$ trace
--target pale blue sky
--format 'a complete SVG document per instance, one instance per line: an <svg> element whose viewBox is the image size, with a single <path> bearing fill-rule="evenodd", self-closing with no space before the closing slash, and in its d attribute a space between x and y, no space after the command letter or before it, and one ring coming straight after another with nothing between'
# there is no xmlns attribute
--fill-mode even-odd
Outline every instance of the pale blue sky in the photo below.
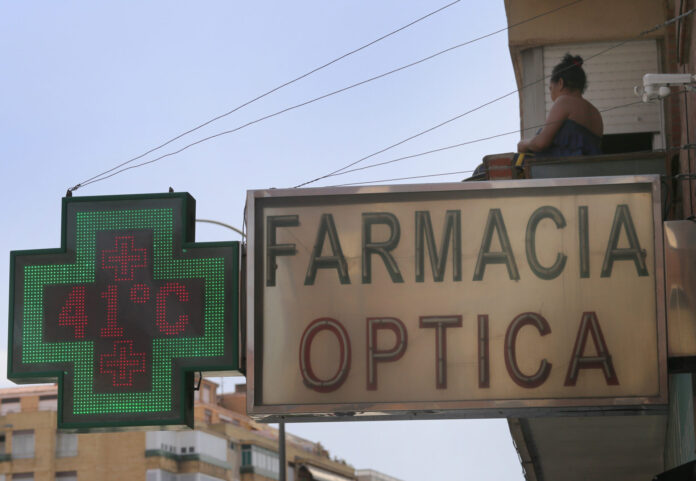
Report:
<svg viewBox="0 0 696 481"><path fill-rule="evenodd" d="M444 0L314 1L285 2L268 0L255 2L205 1L95 2L69 1L4 2L0 7L0 151L4 234L0 240L0 311L7 312L9 250L59 247L61 198L69 187L145 151L171 137L448 3ZM241 226L246 190L294 185L329 172L459 114L516 88L505 32L441 56L423 64L187 150L181 154L80 189L74 195L92 195L166 192L169 187L190 193L197 199L197 216ZM405 480L522 480L521 469L504 420L376 422L288 425L288 431L323 443L332 453L359 468L373 468ZM165 148L163 154L210 134L233 128L254 119L392 69L505 26L503 1L464 1L376 45L272 95ZM513 96L368 161L377 162L512 130L519 127L518 96ZM518 138L514 135L322 181L317 186L474 169L484 155L514 150ZM198 225L197 241L239 239L230 232L214 226ZM0 330L0 346L7 346L6 328ZM458 182L464 174L433 179Z"/></svg>

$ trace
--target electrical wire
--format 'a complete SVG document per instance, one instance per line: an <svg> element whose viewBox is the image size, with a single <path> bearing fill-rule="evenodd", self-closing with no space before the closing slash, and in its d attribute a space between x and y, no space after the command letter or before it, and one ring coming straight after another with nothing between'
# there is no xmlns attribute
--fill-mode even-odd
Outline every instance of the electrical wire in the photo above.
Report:
<svg viewBox="0 0 696 481"><path fill-rule="evenodd" d="M194 132L243 108L283 88L288 86L340 61L406 29L460 2L462 0L455 0L405 25L363 45L329 61L291 80L285 82L249 100L226 112L183 132L161 144L108 170L87 179L70 190L75 190L86 183L101 176L111 172L119 168L142 158L149 154L158 150L187 135Z"/></svg>
<svg viewBox="0 0 696 481"><path fill-rule="evenodd" d="M459 174L470 173L474 172L474 170L467 170L463 171L458 171L442 173L422 175L405 177L386 179L377 180L371 181L365 181L342 184L334 185L330 187L338 187L358 185L379 183L382 182L387 182L405 180L410 180L414 179L435 177Z"/></svg>
<svg viewBox="0 0 696 481"><path fill-rule="evenodd" d="M526 131L533 130L544 127L547 123L520 129L504 132L459 143L397 158L337 173L332 175L332 177L381 166L413 158L419 157L476 143L513 134L520 134ZM643 103L642 99L636 101L607 108L600 111L602 113ZM685 94L689 90L682 90L670 93L666 98L676 95ZM677 149L690 148L694 144L686 144L683 146L677 147ZM656 149L649 152L665 152L671 149ZM334 185L336 186L347 185L354 185L358 183L353 183L349 184ZM472 171L462 171L462 173L470 172ZM561 119L559 122L565 121ZM367 183L374 183L370 181Z"/></svg>
<svg viewBox="0 0 696 481"><path fill-rule="evenodd" d="M126 167L124 166L177 139L176 138L144 154L122 163L115 167L94 176L68 189L69 193L79 188L114 176L128 170L150 164L171 156L176 155L198 144L226 135L233 133L255 124L335 95L415 66L452 51L537 19L579 3L585 0L573 0L573 1L495 31L442 50L413 62L342 88L256 119L232 129L220 132L191 143L175 151L160 156L150 160ZM476 108L462 116L484 107L489 104L516 93L517 89L495 100ZM456 119L452 119L429 130L433 130ZM177 138L187 134L185 132ZM204 125L216 120L214 119Z"/></svg>
<svg viewBox="0 0 696 481"><path fill-rule="evenodd" d="M519 134L525 131L538 129L547 125L546 123L525 128L508 131L455 144L397 158L356 168L338 172L326 177L333 177L363 170L365 170L406 160L460 147L501 137L515 134ZM612 107L599 111L603 113L613 110L643 103L642 99L632 102ZM565 120L557 121L561 122Z"/></svg>
<svg viewBox="0 0 696 481"><path fill-rule="evenodd" d="M495 98L477 107L449 119L425 130L421 131L402 140L361 158L329 173L294 186L294 188L302 187L326 178L331 177L353 166L366 160L423 135L472 113L486 106L490 105L525 89L540 82L544 81L553 75L548 75L524 85L519 89L514 90L503 95ZM635 37L622 41L584 59L585 63L612 50L620 47L628 43L666 26L693 13L696 9L692 9L661 24L655 26L642 32ZM570 66L559 71L559 73L574 67Z"/></svg>
<svg viewBox="0 0 696 481"><path fill-rule="evenodd" d="M367 181L358 181L350 183L332 185L327 187L335 187L352 186L385 182L423 178L469 173L475 172L475 170L466 170L462 171L458 171L432 174L427 174L414 176L395 178ZM680 150L685 150L690 151L696 149L696 144L686 144L684 145L661 149L630 152L631 154L638 155L650 153L663 153ZM674 179L679 180L687 180L689 179L696 180L696 174L678 174L673 176Z"/></svg>

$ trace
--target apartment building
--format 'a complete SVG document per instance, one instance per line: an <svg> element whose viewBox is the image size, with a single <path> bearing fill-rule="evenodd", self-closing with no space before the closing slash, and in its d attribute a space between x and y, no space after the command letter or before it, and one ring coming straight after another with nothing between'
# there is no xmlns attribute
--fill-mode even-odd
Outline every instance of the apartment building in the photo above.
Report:
<svg viewBox="0 0 696 481"><path fill-rule="evenodd" d="M583 1L565 4L550 0L504 0L509 26L509 47L519 90L521 125L524 139L531 137L544 122L552 104L548 89L551 70L566 52L583 56L589 84L585 95L602 113L605 128L602 148L606 155L591 159L576 158L552 160L555 175L548 175L552 167L540 167L540 177L654 174L661 175L663 194L663 220L686 219L692 215L696 206L692 173L696 171L693 146L696 121L696 92L675 86L666 98L645 103L634 93L634 87L641 87L644 73L696 73L696 54L694 30L696 14L687 14L695 6L693 0L614 0L610 2ZM559 417L511 418L508 423L528 481L557 479L572 480L601 479L625 480L642 479L694 479L690 473L696 457L694 414L693 351L676 353L671 336L668 347L669 365L669 407L651 412L626 412L624 416L603 416ZM675 285L678 291L690 293L679 297L678 308L694 304L690 286ZM668 298L667 329L676 332L669 315L674 299ZM684 332L680 342L692 342L693 333ZM520 21L550 11L533 21L517 26ZM533 174L534 167L525 167L525 174ZM684 221L684 230L693 227ZM684 269L694 269L690 261Z"/></svg>
<svg viewBox="0 0 696 481"><path fill-rule="evenodd" d="M57 431L57 386L51 385L0 389L0 481L28 480L43 481L105 480L182 481L278 481L281 469L278 453L278 431L273 427L255 422L245 415L245 386L238 386L235 393L219 394L217 384L204 379L195 393L195 429L149 430L79 433ZM355 469L344 461L331 458L328 451L317 443L287 433L286 437L287 481L349 481L358 479ZM395 478L384 477L358 478L383 481Z"/></svg>

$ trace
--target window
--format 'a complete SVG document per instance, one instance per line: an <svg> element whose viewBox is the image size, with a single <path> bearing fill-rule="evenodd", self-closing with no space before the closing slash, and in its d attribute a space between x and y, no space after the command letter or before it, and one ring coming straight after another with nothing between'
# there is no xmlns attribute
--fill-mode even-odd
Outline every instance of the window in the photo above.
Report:
<svg viewBox="0 0 696 481"><path fill-rule="evenodd" d="M77 481L77 472L75 471L66 471L62 472L57 472L55 476L55 480L58 481Z"/></svg>
<svg viewBox="0 0 696 481"><path fill-rule="evenodd" d="M208 386L204 386L203 388L202 401L205 403L210 403L211 393L210 387Z"/></svg>
<svg viewBox="0 0 696 481"><path fill-rule="evenodd" d="M22 458L30 458L34 457L34 430L22 430L13 432L12 437L12 457L17 459ZM24 478L16 478L20 480ZM33 480L33 473L31 478Z"/></svg>
<svg viewBox="0 0 696 481"><path fill-rule="evenodd" d="M33 473L16 473L12 475L12 480L15 481L15 480L20 481L18 480L25 481L33 481L34 477Z"/></svg>
<svg viewBox="0 0 696 481"><path fill-rule="evenodd" d="M73 433L64 433L58 432L56 438L56 457L69 457L76 456L78 452L77 444L78 444L77 434Z"/></svg>
<svg viewBox="0 0 696 481"><path fill-rule="evenodd" d="M278 454L272 451L253 445L242 445L242 468L253 468L253 471L273 478L277 480L280 468Z"/></svg>
<svg viewBox="0 0 696 481"><path fill-rule="evenodd" d="M6 437L3 433L3 435L0 435L0 454L5 454L6 452Z"/></svg>
<svg viewBox="0 0 696 481"><path fill-rule="evenodd" d="M5 398L0 401L0 416L3 416L9 413L17 413L21 412L21 406L19 398Z"/></svg>
<svg viewBox="0 0 696 481"><path fill-rule="evenodd" d="M204 419L206 423L211 424L212 422L212 411L207 409L205 409L204 414Z"/></svg>
<svg viewBox="0 0 696 481"><path fill-rule="evenodd" d="M194 448L193 446L189 446L188 451L189 453L193 453L194 452Z"/></svg>
<svg viewBox="0 0 696 481"><path fill-rule="evenodd" d="M608 134L602 137L602 152L605 154L613 154L631 152L651 151L653 148L653 134L649 132L645 133Z"/></svg>
<svg viewBox="0 0 696 481"><path fill-rule="evenodd" d="M57 411L57 395L43 395L39 397L39 403L38 407L39 411Z"/></svg>

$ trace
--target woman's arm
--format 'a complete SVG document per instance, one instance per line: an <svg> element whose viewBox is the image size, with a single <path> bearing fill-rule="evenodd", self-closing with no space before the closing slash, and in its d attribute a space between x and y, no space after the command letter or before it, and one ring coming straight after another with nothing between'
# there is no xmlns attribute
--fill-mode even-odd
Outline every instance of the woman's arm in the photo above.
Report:
<svg viewBox="0 0 696 481"><path fill-rule="evenodd" d="M553 105L550 111L542 131L530 140L523 140L519 142L517 148L519 152L538 152L544 150L550 146L555 135L560 128L563 121L569 117L568 103L566 97L559 97Z"/></svg>

